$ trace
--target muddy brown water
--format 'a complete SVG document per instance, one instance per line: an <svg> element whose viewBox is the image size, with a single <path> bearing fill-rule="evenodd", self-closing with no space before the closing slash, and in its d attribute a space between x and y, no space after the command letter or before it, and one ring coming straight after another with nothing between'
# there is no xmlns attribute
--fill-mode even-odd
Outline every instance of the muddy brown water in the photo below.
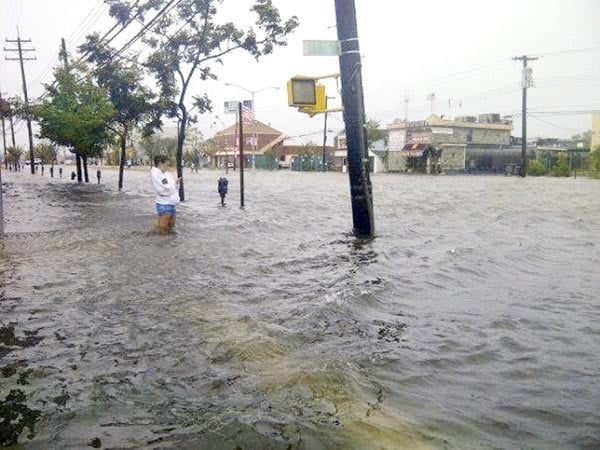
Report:
<svg viewBox="0 0 600 450"><path fill-rule="evenodd" d="M153 232L153 201L147 171L126 171L124 192L116 191L117 172L104 169L101 185L76 185L69 180L3 172L6 235L0 244L1 320L0 399L5 407L10 390L25 396L11 405L33 413L34 432L24 425L15 448L295 449L500 448L579 449L600 446L600 182L583 178L427 177L378 174L373 176L377 238L368 244L352 238L348 175L334 173L246 172L246 209L239 209L238 173L230 171L227 207L221 208L217 188L218 171L186 172L187 201L179 207L176 234L162 235Z"/></svg>

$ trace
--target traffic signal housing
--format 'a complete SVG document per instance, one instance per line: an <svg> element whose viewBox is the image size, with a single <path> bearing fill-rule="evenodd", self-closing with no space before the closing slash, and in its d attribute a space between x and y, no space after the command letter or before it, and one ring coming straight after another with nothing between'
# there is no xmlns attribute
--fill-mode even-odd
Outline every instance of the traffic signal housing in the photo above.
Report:
<svg viewBox="0 0 600 450"><path fill-rule="evenodd" d="M288 105L292 107L298 107L300 112L306 113L312 117L317 114L327 112L327 104L325 86L317 82L318 79L302 76L297 76L287 81L288 99Z"/></svg>

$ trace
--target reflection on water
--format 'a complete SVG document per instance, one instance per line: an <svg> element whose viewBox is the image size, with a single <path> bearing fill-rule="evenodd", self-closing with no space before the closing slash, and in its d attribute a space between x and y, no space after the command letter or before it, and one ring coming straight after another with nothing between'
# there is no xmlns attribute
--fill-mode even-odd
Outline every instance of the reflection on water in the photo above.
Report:
<svg viewBox="0 0 600 450"><path fill-rule="evenodd" d="M165 236L154 232L152 199L146 172L126 172L126 191L115 192L116 172L104 171L106 186L83 186L21 174L4 174L6 235L1 245L2 321L0 401L28 409L32 430L22 421L19 441L29 448L363 448L593 448L600 445L599 279L600 184L590 180L522 179L499 177L419 177L378 175L373 177L378 237L371 242L358 242L347 233L351 222L346 175L247 172L246 209L235 206L239 188L232 173L227 207L221 208L216 188L217 172L188 175L186 203L179 206L177 232Z"/></svg>

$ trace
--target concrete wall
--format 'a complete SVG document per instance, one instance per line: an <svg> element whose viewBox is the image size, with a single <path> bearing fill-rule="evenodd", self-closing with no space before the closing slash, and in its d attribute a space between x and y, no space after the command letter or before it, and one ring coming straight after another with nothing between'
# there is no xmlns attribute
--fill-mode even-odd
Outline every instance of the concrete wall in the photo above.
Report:
<svg viewBox="0 0 600 450"><path fill-rule="evenodd" d="M442 146L442 151L440 165L442 172L449 173L464 172L465 166L465 159L466 145L458 145L448 144Z"/></svg>
<svg viewBox="0 0 600 450"><path fill-rule="evenodd" d="M395 152L389 151L387 159L387 172L402 172L406 171L407 166L406 165L406 157L402 156L401 152Z"/></svg>

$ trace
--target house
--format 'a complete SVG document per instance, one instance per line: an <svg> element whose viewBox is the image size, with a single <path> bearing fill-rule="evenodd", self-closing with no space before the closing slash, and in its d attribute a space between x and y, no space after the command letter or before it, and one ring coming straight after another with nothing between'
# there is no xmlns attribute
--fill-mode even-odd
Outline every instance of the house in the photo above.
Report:
<svg viewBox="0 0 600 450"><path fill-rule="evenodd" d="M438 150L437 160L438 166L436 171L448 173L463 172L473 167L480 167L478 159L469 159L470 152L490 152L506 148L511 146L511 137L512 125L510 121L500 119L500 114L483 114L478 117L472 116L457 117L453 120L445 119L432 114L426 120L410 122L406 121L396 121L388 126L389 140L387 161L387 170L401 172L414 170L417 162L420 170L424 168L426 173L435 173L421 161L410 161L406 158L413 158L405 149L406 145L423 144L423 154L433 155L432 150L425 150L426 146L430 146Z"/></svg>
<svg viewBox="0 0 600 450"><path fill-rule="evenodd" d="M386 167L384 162L387 151L387 139L380 139L372 144L368 152L370 172L375 173L386 172ZM345 130L343 130L334 138L334 146L335 148L333 164L333 170L336 171L347 172L348 169L346 139Z"/></svg>
<svg viewBox="0 0 600 450"><path fill-rule="evenodd" d="M243 123L244 161L244 167L271 168L273 162L286 137L283 133L257 120ZM239 129L237 123L215 134L213 139L215 147L215 157L214 162L217 167L221 167L228 163L239 166Z"/></svg>

